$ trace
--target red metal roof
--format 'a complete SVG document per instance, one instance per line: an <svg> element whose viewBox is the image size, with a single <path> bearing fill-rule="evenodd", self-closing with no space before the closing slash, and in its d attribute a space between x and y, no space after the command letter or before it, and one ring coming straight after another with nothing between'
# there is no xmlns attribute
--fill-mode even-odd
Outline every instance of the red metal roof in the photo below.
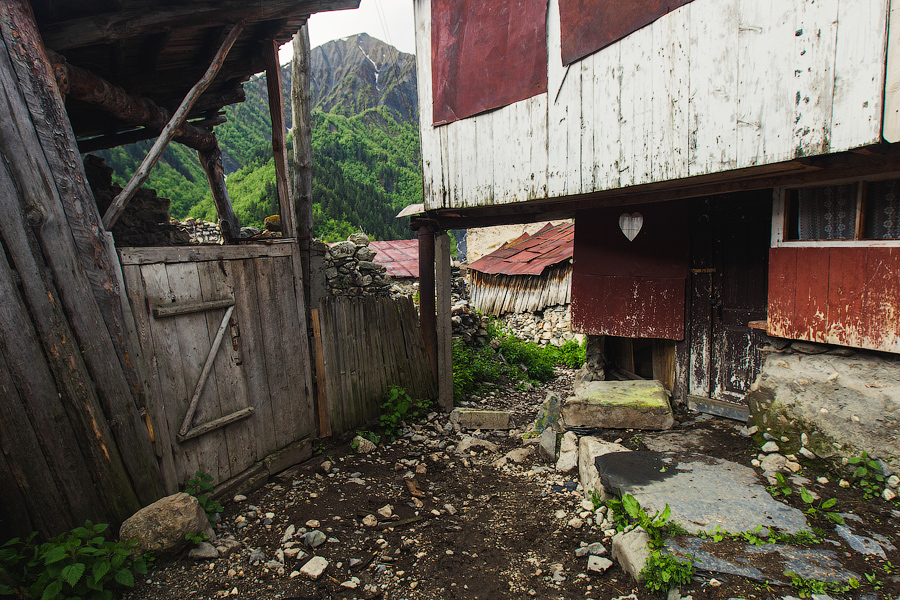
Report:
<svg viewBox="0 0 900 600"><path fill-rule="evenodd" d="M574 223L567 223L554 226L549 224L533 235L524 234L517 239L504 245L498 249L469 265L470 269L489 274L522 275L540 275L546 268L572 258L574 243Z"/></svg>
<svg viewBox="0 0 900 600"><path fill-rule="evenodd" d="M377 252L373 262L384 265L390 277L399 278L410 277L419 278L418 253L418 239L410 240L380 241L370 241L369 248Z"/></svg>

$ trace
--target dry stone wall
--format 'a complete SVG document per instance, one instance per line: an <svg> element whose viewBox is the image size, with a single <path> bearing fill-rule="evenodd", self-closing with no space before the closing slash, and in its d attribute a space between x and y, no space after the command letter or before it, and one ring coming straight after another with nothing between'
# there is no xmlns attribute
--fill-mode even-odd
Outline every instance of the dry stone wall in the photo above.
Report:
<svg viewBox="0 0 900 600"><path fill-rule="evenodd" d="M352 235L345 241L326 247L324 258L324 269L327 289L331 295L352 297L390 295L391 291L391 279L384 266L373 261L377 253L369 247L370 240L364 233L357 233Z"/></svg>

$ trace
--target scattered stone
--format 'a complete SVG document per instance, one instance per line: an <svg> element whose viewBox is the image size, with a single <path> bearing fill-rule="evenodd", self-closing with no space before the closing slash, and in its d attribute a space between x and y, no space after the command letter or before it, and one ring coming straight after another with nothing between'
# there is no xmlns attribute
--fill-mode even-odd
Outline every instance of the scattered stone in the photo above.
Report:
<svg viewBox="0 0 900 600"><path fill-rule="evenodd" d="M290 524L286 529L282 537L282 544L286 543L292 539L296 531L295 525ZM309 526L309 523L306 524Z"/></svg>
<svg viewBox="0 0 900 600"><path fill-rule="evenodd" d="M760 461L760 467L764 472L766 474L772 473L773 474L781 471L785 468L787 460L783 455L776 453L765 455L765 457Z"/></svg>
<svg viewBox="0 0 900 600"><path fill-rule="evenodd" d="M320 465L320 469L326 474L330 472L334 464L330 461L326 460L327 461L323 461Z"/></svg>
<svg viewBox="0 0 900 600"><path fill-rule="evenodd" d="M579 481L586 496L593 492L597 493L602 500L607 500L606 491L603 489L595 463L596 458L603 455L616 452L629 452L630 450L619 444L607 442L591 436L584 436L579 439L578 450Z"/></svg>
<svg viewBox="0 0 900 600"><path fill-rule="evenodd" d="M891 475L887 480L887 486L893 489L897 489L900 484L900 478L896 475Z"/></svg>
<svg viewBox="0 0 900 600"><path fill-rule="evenodd" d="M363 525L367 527L375 527L378 523L378 519L372 514L367 514L363 519Z"/></svg>
<svg viewBox="0 0 900 600"><path fill-rule="evenodd" d="M384 518L387 519L391 518L393 515L393 506L389 504L375 511Z"/></svg>
<svg viewBox="0 0 900 600"><path fill-rule="evenodd" d="M883 490L882 496L886 501L890 501L894 500L897 496L897 494L894 490L888 487Z"/></svg>
<svg viewBox="0 0 900 600"><path fill-rule="evenodd" d="M614 536L612 542L612 558L617 561L624 570L638 583L643 581L641 574L649 555L648 545L650 538L643 528L638 527L628 532L619 533Z"/></svg>
<svg viewBox="0 0 900 600"><path fill-rule="evenodd" d="M511 414L507 411L493 411L455 408L450 414L450 420L451 424L457 424L463 428L475 430L507 430L512 428L511 421Z"/></svg>
<svg viewBox="0 0 900 600"><path fill-rule="evenodd" d="M768 441L761 448L762 452L769 453L776 453L780 451L778 444L774 441Z"/></svg>
<svg viewBox="0 0 900 600"><path fill-rule="evenodd" d="M318 556L314 556L300 569L300 573L308 577L313 580L318 580L327 568L329 563L325 558Z"/></svg>
<svg viewBox="0 0 900 600"><path fill-rule="evenodd" d="M613 562L607 558L591 555L588 560L587 570L596 573L603 573L612 566Z"/></svg>
<svg viewBox="0 0 900 600"><path fill-rule="evenodd" d="M557 433L551 428L547 428L542 432L540 437L539 452L540 457L546 461L553 462L556 460L556 453Z"/></svg>
<svg viewBox="0 0 900 600"><path fill-rule="evenodd" d="M499 452L499 446L492 442L471 436L465 436L457 445L456 450L457 454L466 454L473 448L483 448L490 452Z"/></svg>
<svg viewBox="0 0 900 600"><path fill-rule="evenodd" d="M559 458L556 464L556 471L563 473L567 473L575 469L578 463L578 437L574 432L568 431L563 436L560 446L560 451Z"/></svg>
<svg viewBox="0 0 900 600"><path fill-rule="evenodd" d="M524 447L517 448L507 453L504 458L517 464L523 463L525 459L534 453L534 446L522 446Z"/></svg>
<svg viewBox="0 0 900 600"><path fill-rule="evenodd" d="M190 544L185 536L191 534L203 534L210 540L215 541L215 535L210 525L205 512L196 498L185 493L177 493L161 499L141 509L122 524L118 537L123 540L135 540L137 550L163 556L169 556L179 553Z"/></svg>
<svg viewBox="0 0 900 600"><path fill-rule="evenodd" d="M561 403L557 394L549 391L537 415L534 427L534 431L541 433L548 428L557 429L561 414L560 409Z"/></svg>
<svg viewBox="0 0 900 600"><path fill-rule="evenodd" d="M313 519L309 519L311 520L306 521L305 526L310 529L316 529L320 527L320 521Z"/></svg>
<svg viewBox="0 0 900 600"><path fill-rule="evenodd" d="M191 549L188 556L192 559L199 560L210 560L219 558L218 550L211 544L207 542L202 542L195 547Z"/></svg>
<svg viewBox="0 0 900 600"><path fill-rule="evenodd" d="M362 454L368 454L376 449L376 445L369 440L361 436L356 436L353 441L356 445L356 452Z"/></svg>
<svg viewBox="0 0 900 600"><path fill-rule="evenodd" d="M785 467L792 472L795 473L799 472L801 470L801 466L799 463L792 461L786 461L785 463Z"/></svg>
<svg viewBox="0 0 900 600"><path fill-rule="evenodd" d="M251 564L264 561L266 557L264 552L261 548L251 549L251 553L248 560Z"/></svg>
<svg viewBox="0 0 900 600"><path fill-rule="evenodd" d="M318 530L312 530L303 535L302 540L304 544L311 548L316 548L320 546L326 542L326 535L322 532Z"/></svg>
<svg viewBox="0 0 900 600"><path fill-rule="evenodd" d="M246 495L238 494L233 497L233 501L236 503L242 502L247 500L247 499Z"/></svg>
<svg viewBox="0 0 900 600"><path fill-rule="evenodd" d="M658 381L584 381L575 383L573 396L568 398L562 407L562 416L567 426L574 427L597 427L622 429L631 428L635 429L666 430L673 426L674 420L665 388Z"/></svg>
<svg viewBox="0 0 900 600"><path fill-rule="evenodd" d="M801 447L798 451L800 455L809 460L813 460L817 458L814 452L812 452L809 448L805 447Z"/></svg>
<svg viewBox="0 0 900 600"><path fill-rule="evenodd" d="M574 517L568 521L567 526L571 528L579 529L584 525L583 520L577 517Z"/></svg>
<svg viewBox="0 0 900 600"><path fill-rule="evenodd" d="M456 515L458 513L457 512L456 508L452 505L448 503L449 504L444 504L443 508L452 516Z"/></svg>

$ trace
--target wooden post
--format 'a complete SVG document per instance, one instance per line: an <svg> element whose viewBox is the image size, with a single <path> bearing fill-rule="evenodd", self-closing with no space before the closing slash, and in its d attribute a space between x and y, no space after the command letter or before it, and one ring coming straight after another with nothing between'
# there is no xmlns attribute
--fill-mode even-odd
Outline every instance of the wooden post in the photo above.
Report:
<svg viewBox="0 0 900 600"><path fill-rule="evenodd" d="M418 227L419 273L419 306L420 324L426 351L434 378L438 380L437 335L435 293L435 242L434 227L426 223L420 223Z"/></svg>
<svg viewBox="0 0 900 600"><path fill-rule="evenodd" d="M213 80L221 67L229 51L243 30L244 23L242 19L234 26L216 54L210 66L202 78L193 86L159 136L145 159L120 194L114 199L103 218L103 226L109 231L121 215L127 203L146 180L151 170L158 160L162 152L175 135L176 131L182 124L196 101Z"/></svg>
<svg viewBox="0 0 900 600"><path fill-rule="evenodd" d="M315 362L317 394L317 406L319 437L328 437L332 434L330 420L330 405L328 401L327 390L327 380L324 363L324 351L322 341L321 323L319 319L319 309L311 309L312 327L314 332Z"/></svg>
<svg viewBox="0 0 900 600"><path fill-rule="evenodd" d="M308 24L304 24L293 38L292 88L291 93L293 128L293 147L294 177L293 188L294 208L296 212L295 226L300 249L304 292L307 311L310 307L310 245L313 232L312 209L311 107L310 76L310 45L308 31Z"/></svg>
<svg viewBox="0 0 900 600"><path fill-rule="evenodd" d="M269 108L272 126L272 142L273 154L276 172L276 184L279 200L282 237L292 237L296 234L293 224L294 217L288 181L287 153L285 143L285 125L281 70L278 60L278 49L276 40L264 42L264 57L265 61Z"/></svg>
<svg viewBox="0 0 900 600"><path fill-rule="evenodd" d="M211 190L213 201L218 213L220 229L224 239L230 242L240 238L240 225L237 217L234 212L226 186L221 151L217 143L211 151L199 151L198 156L201 164L206 174L207 180Z"/></svg>
<svg viewBox="0 0 900 600"><path fill-rule="evenodd" d="M441 232L436 235L435 267L436 293L437 376L438 394L438 402L441 410L448 413L453 410L453 386L451 300L451 273L450 236L445 232Z"/></svg>

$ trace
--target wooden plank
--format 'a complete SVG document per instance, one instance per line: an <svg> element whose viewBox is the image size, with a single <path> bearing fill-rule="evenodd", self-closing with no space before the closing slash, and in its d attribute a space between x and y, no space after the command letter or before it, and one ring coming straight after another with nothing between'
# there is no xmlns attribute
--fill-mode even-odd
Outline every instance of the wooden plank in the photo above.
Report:
<svg viewBox="0 0 900 600"><path fill-rule="evenodd" d="M769 258L767 328L768 334L775 337L792 338L796 337L796 325L794 320L796 299L796 282L798 266L797 259L798 248L771 248L769 254Z"/></svg>
<svg viewBox="0 0 900 600"><path fill-rule="evenodd" d="M285 121L284 100L282 90L281 68L278 58L278 42L274 40L269 40L262 43L266 73L266 78L269 110L272 127L272 135L271 139L276 176L276 186L279 202L282 233L284 237L293 237L297 235L294 225L294 219L288 179L287 153L285 143Z"/></svg>
<svg viewBox="0 0 900 600"><path fill-rule="evenodd" d="M292 214L294 235L298 238L296 247L298 262L295 268L300 275L300 281L296 284L301 286L303 305L303 321L306 322L311 299L320 287L318 280L314 289L311 265L311 242L313 235L313 174L311 136L312 120L311 112L312 106L310 71L310 47L308 23L304 22L292 39L293 57L291 69L291 99L293 126L293 164L294 172L293 189L284 206Z"/></svg>
<svg viewBox="0 0 900 600"><path fill-rule="evenodd" d="M795 83L794 131L792 144L795 156L806 156L829 152L834 86L834 67L838 12L838 0L820 0L814 3L806 2L800 4L797 14L794 57Z"/></svg>
<svg viewBox="0 0 900 600"><path fill-rule="evenodd" d="M122 265L137 265L142 264L190 262L221 260L235 260L267 257L290 256L292 251L292 240L272 240L262 243L231 245L176 246L170 247L128 247L118 248Z"/></svg>
<svg viewBox="0 0 900 600"><path fill-rule="evenodd" d="M344 391L343 386L344 380L340 373L341 365L338 339L337 323L335 317L337 298L323 298L320 304L320 317L322 321L323 339L325 343L324 350L325 368L327 376L329 411L331 424L333 433L339 433L344 431L344 416L343 403Z"/></svg>
<svg viewBox="0 0 900 600"><path fill-rule="evenodd" d="M254 412L253 407L246 407L246 408L233 412L227 414L221 417L192 428L183 435L179 433L178 438L180 442L200 436L216 430L251 416Z"/></svg>
<svg viewBox="0 0 900 600"><path fill-rule="evenodd" d="M122 268L129 300L133 308L132 313L135 320L138 336L143 353L147 359L146 366L149 384L149 401L146 408L153 432L152 441L155 454L159 458L161 474L165 491L168 495L178 491L178 481L172 449L172 441L174 437L170 436L166 414L164 397L160 381L158 360L150 325L150 306L145 300L145 290L140 266L133 265Z"/></svg>
<svg viewBox="0 0 900 600"><path fill-rule="evenodd" d="M830 250L827 325L825 341L830 344L860 347L862 343L865 305L866 273L860 267L867 264L867 247L859 248L834 248Z"/></svg>
<svg viewBox="0 0 900 600"><path fill-rule="evenodd" d="M234 306L234 301L231 297L227 299L215 299L194 303L188 303L177 305L170 304L157 306L152 309L152 313L157 319L201 312L205 312L223 308L229 308Z"/></svg>
<svg viewBox="0 0 900 600"><path fill-rule="evenodd" d="M221 415L230 415L252 406L242 358L242 346L241 324L237 318L238 311L234 309L228 322L225 340L214 357L214 362L218 388L218 397ZM253 433L252 420L241 420L223 429L228 461L228 470L231 478L250 467L257 459ZM224 261L197 263L202 299L229 298L234 306L234 292L231 281L233 263ZM205 313L208 334L214 338L222 321L221 310L212 310Z"/></svg>
<svg viewBox="0 0 900 600"><path fill-rule="evenodd" d="M795 338L815 342L824 343L826 334L829 280L829 272L830 248L798 248L797 253L797 271L794 285L796 292L794 320L795 324Z"/></svg>
<svg viewBox="0 0 900 600"><path fill-rule="evenodd" d="M883 136L886 142L894 143L900 140L900 0L890 0L889 9L889 20L887 47L883 128Z"/></svg>
<svg viewBox="0 0 900 600"><path fill-rule="evenodd" d="M300 363L294 375L297 380L298 389L302 391L303 397L300 409L298 428L294 438L313 437L317 428L315 413L315 397L313 371L314 350L312 346L314 341L309 317L310 311L310 293L305 287L309 280L304 274L301 258L295 252L290 264L293 281L294 301L286 306L287 311L285 319L289 320L293 317L296 321L296 341L296 346L291 346L296 352L292 359ZM302 249L298 252L302 255ZM289 286L289 282L284 283Z"/></svg>
<svg viewBox="0 0 900 600"><path fill-rule="evenodd" d="M220 324L215 334L207 356L204 362L203 367L191 398L181 426L178 433L183 437L186 435L188 430L192 428L193 418L197 408L197 404L209 378L214 363L226 331L229 329L229 324L233 311L233 305L227 308Z"/></svg>
<svg viewBox="0 0 900 600"><path fill-rule="evenodd" d="M43 534L49 536L51 531L64 530L68 523L58 525L50 524L39 527L34 523L29 515L27 501L22 492L12 482L16 479L16 475L4 453L0 452L0 481L9 483L0 486L0 531L5 531L5 537L18 537L24 540L32 531L46 529L48 533ZM55 511L54 516L61 518L64 513Z"/></svg>
<svg viewBox="0 0 900 600"><path fill-rule="evenodd" d="M885 78L887 35L887 19L889 0L840 0L838 11L834 71L834 86L829 150L833 152L879 142L881 137L883 106L883 85Z"/></svg>
<svg viewBox="0 0 900 600"><path fill-rule="evenodd" d="M548 65L548 177L547 190L549 196L558 196L566 194L567 178L568 135L569 131L568 115L569 107L566 101L570 99L570 94L563 93L562 88L570 83L567 74L569 68L563 66L560 51L560 21L558 0L550 0L547 19Z"/></svg>
<svg viewBox="0 0 900 600"><path fill-rule="evenodd" d="M687 173L688 141L687 116L690 93L689 84L689 40L691 4L687 4L651 24L654 50L650 57L650 78L655 86L652 98L652 126L653 138L652 143L651 178L655 181L685 177Z"/></svg>
<svg viewBox="0 0 900 600"><path fill-rule="evenodd" d="M443 412L450 413L453 409L453 379L452 346L451 299L450 238L446 233L440 233L436 238L436 254L435 259L437 300L436 305L437 312L438 370L438 404Z"/></svg>
<svg viewBox="0 0 900 600"><path fill-rule="evenodd" d="M547 120L548 113L547 94L541 94L525 101L529 115L527 134L529 158L525 166L526 185L527 185L526 199L534 199L545 198L547 194L548 137Z"/></svg>
<svg viewBox="0 0 900 600"><path fill-rule="evenodd" d="M594 55L593 99L595 103L593 128L595 173L594 178L597 189L608 189L620 187L620 136L622 115L621 99L622 71L620 47L617 43L602 50Z"/></svg>
<svg viewBox="0 0 900 600"><path fill-rule="evenodd" d="M484 205L493 204L494 190L494 163L492 155L493 151L493 113L477 116L473 118L475 125L475 153L477 160L475 172L475 190L472 198L468 199L468 203L472 205Z"/></svg>
<svg viewBox="0 0 900 600"><path fill-rule="evenodd" d="M416 60L420 119L420 133L423 171L424 203L429 210L440 206L435 175L439 170L440 155L437 151L437 131L432 125L433 119L433 108L431 59ZM416 55L422 57L431 57L431 30L430 15L431 9L430 0L414 0L413 5L414 12Z"/></svg>
<svg viewBox="0 0 900 600"><path fill-rule="evenodd" d="M646 27L631 34L627 39L633 41L632 51L628 53L635 61L630 81L634 86L634 94L632 103L633 111L631 123L632 128L633 154L629 170L632 174L634 184L648 183L652 180L653 138L654 127L659 127L659 124L654 123L653 100L654 93L658 93L655 88L658 84L653 79L652 58L654 52L652 27ZM627 49L623 46L622 53Z"/></svg>
<svg viewBox="0 0 900 600"><path fill-rule="evenodd" d="M593 54L574 64L578 69L578 75L580 79L581 99L580 158L579 170L581 174L581 193L588 193L596 190L595 171L594 166L596 161L594 149L594 129L596 104L594 100L594 74L595 66Z"/></svg>
<svg viewBox="0 0 900 600"><path fill-rule="evenodd" d="M690 32L690 80L691 94L689 106L689 129L691 133L689 164L689 175L693 176L732 169L736 164L737 61L738 33L737 0L707 0L701 8L694 6L691 13Z"/></svg>
<svg viewBox="0 0 900 600"><path fill-rule="evenodd" d="M328 409L328 393L327 378L325 368L321 323L319 315L319 309L315 308L311 310L315 345L315 362L316 384L318 389L317 398L318 437L329 437L331 433L330 415Z"/></svg>
<svg viewBox="0 0 900 600"><path fill-rule="evenodd" d="M777 0L764 0L754 1L740 0L739 5L739 23L738 45L737 168L790 159L793 151L792 136L795 103L794 74L789 68L793 61L793 38L795 34L796 4Z"/></svg>
<svg viewBox="0 0 900 600"><path fill-rule="evenodd" d="M247 259L229 263L231 270L231 282L234 290L236 319L240 333L240 345L242 368L245 374L250 398L250 404L255 410L254 416L248 421L252 424L252 444L255 444L255 459L260 460L276 449L274 416L272 410L270 386L266 365L266 357L261 322L264 303L260 301L261 291L258 287L258 279L256 267L258 261Z"/></svg>
<svg viewBox="0 0 900 600"><path fill-rule="evenodd" d="M211 378L203 388L195 403L196 387L202 378L213 341L209 332L206 316L199 312L177 317L169 327L173 329L178 342L180 375L184 381L185 396L172 400L178 404L175 431L183 435L186 431L183 420L186 415L191 412L191 403L196 405L188 427L197 426L222 416L219 398L217 373L214 363L210 362ZM198 470L210 474L215 482L227 480L230 474L225 437L223 431L214 431L206 436L179 443L185 451L197 456ZM194 263L180 263L166 266L169 290L177 303L196 303L202 301L202 295L198 265Z"/></svg>
<svg viewBox="0 0 900 600"><path fill-rule="evenodd" d="M866 290L863 328L865 332L864 347L900 354L900 326L897 316L900 311L900 278L896 277L900 269L900 248L870 248L867 255L866 272Z"/></svg>

